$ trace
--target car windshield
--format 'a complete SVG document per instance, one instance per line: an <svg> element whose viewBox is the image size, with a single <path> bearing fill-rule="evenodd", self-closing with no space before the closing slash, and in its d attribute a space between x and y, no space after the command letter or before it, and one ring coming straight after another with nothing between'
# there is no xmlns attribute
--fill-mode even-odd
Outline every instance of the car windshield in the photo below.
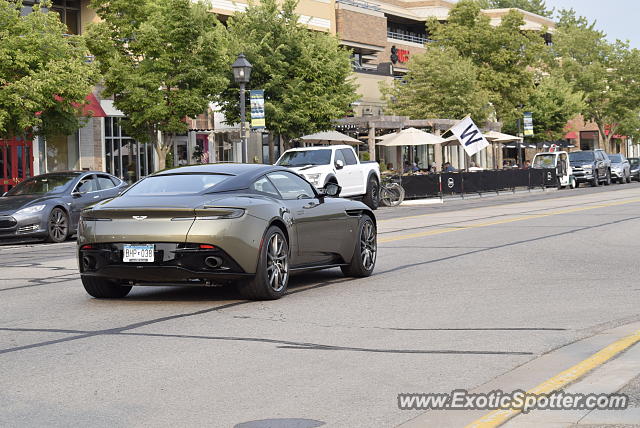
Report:
<svg viewBox="0 0 640 428"><path fill-rule="evenodd" d="M574 152L569 154L570 160L570 161L583 162L592 162L594 159L594 153L592 152Z"/></svg>
<svg viewBox="0 0 640 428"><path fill-rule="evenodd" d="M622 158L620 154L610 154L609 157L611 161L611 162L616 163L620 163L622 162Z"/></svg>
<svg viewBox="0 0 640 428"><path fill-rule="evenodd" d="M322 149L320 150L294 151L286 152L278 162L278 165L286 167L297 167L309 165L328 165L331 160L331 149Z"/></svg>
<svg viewBox="0 0 640 428"><path fill-rule="evenodd" d="M31 178L19 184L11 189L6 196L39 195L50 193L58 193L64 191L67 187L77 176L77 174L48 174Z"/></svg>
<svg viewBox="0 0 640 428"><path fill-rule="evenodd" d="M543 155L536 155L534 159L534 161L532 165L533 168L553 168L555 165L555 155L550 154L547 154Z"/></svg>
<svg viewBox="0 0 640 428"><path fill-rule="evenodd" d="M630 165L635 166L639 164L640 163L640 159L638 158L629 158Z"/></svg>
<svg viewBox="0 0 640 428"><path fill-rule="evenodd" d="M215 174L168 174L164 175L150 176L138 182L122 195L123 197L142 196L175 195L196 195L212 189L217 185L230 177L229 175Z"/></svg>

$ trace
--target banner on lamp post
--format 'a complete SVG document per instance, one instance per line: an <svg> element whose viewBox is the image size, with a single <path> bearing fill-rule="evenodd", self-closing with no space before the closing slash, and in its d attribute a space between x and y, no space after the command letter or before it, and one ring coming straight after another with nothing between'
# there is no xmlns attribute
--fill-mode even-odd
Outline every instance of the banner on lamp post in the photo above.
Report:
<svg viewBox="0 0 640 428"><path fill-rule="evenodd" d="M250 93L251 120L251 129L258 129L266 127L266 123L264 105L264 90L251 90Z"/></svg>
<svg viewBox="0 0 640 428"><path fill-rule="evenodd" d="M533 136L534 134L533 122L532 113L530 112L524 112L524 122L523 120L524 128L524 136Z"/></svg>
<svg viewBox="0 0 640 428"><path fill-rule="evenodd" d="M457 138L468 155L472 156L488 146L489 144L479 129L468 115L457 124L450 129L450 130Z"/></svg>

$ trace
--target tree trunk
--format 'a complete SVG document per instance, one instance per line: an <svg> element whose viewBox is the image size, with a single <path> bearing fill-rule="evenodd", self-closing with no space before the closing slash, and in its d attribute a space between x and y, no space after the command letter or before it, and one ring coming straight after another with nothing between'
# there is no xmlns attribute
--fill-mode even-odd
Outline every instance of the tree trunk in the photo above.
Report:
<svg viewBox="0 0 640 428"><path fill-rule="evenodd" d="M172 147L173 143L173 134L166 134L162 133L162 140L159 142L157 136L154 141L154 147L156 152L158 156L158 164L155 170L159 171L167 168L166 163L166 158Z"/></svg>

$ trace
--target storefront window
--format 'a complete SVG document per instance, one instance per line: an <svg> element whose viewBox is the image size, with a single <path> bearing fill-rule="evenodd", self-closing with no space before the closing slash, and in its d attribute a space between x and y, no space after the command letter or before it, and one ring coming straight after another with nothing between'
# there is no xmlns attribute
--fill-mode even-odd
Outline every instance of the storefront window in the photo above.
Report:
<svg viewBox="0 0 640 428"><path fill-rule="evenodd" d="M580 131L580 150L592 150L598 147L599 133L598 131Z"/></svg>
<svg viewBox="0 0 640 428"><path fill-rule="evenodd" d="M124 133L121 126L121 118L113 117L107 117L105 120L105 157L106 171L120 178L129 183L132 183L147 175L153 171L153 148L151 143L139 143Z"/></svg>
<svg viewBox="0 0 640 428"><path fill-rule="evenodd" d="M79 143L78 132L73 135L67 136L56 136L47 138L45 143L46 151L46 166L47 172L52 172L74 170L79 169Z"/></svg>

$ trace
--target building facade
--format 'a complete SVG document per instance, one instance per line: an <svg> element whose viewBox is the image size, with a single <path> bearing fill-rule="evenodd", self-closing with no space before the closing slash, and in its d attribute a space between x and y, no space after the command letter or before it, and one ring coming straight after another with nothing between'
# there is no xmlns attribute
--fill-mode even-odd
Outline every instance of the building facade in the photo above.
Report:
<svg viewBox="0 0 640 428"><path fill-rule="evenodd" d="M443 23L456 3L446 0L388 0L380 1L350 0L300 0L297 10L301 22L312 30L336 34L341 44L352 51L353 74L360 98L352 105L353 117L374 118L384 116L384 104L380 90L380 83L388 84L407 73L407 64L412 56L424 52L429 39L426 23L432 16ZM0 143L0 185L9 186L29 175L72 169L93 169L107 171L129 182L133 182L159 168L154 150L149 144L139 143L125 134L121 126L124 115L114 107L112 100L101 97L100 87L87 96L86 119L82 128L73 135L32 141L28 139ZM212 162L240 162L240 135L238 127L226 124L223 115L212 105L209 110L198 117L188 120L190 131L176 139L170 158L170 164L175 165ZM99 21L95 11L91 9L89 0L53 0L52 10L59 14L71 34L82 34L89 23ZM249 140L249 161L267 163L277 158L283 148L277 138L266 132L251 132ZM245 10L248 4L246 0L212 0L212 12L217 14L223 22L234 13ZM522 11L525 18L524 30L554 29L554 23L548 19ZM419 148L411 157L422 161L423 167L437 159L433 148ZM508 9L484 10L496 26ZM399 156L407 156L394 152L381 151L377 156L395 163L400 161ZM362 138L366 128L342 129ZM25 0L23 13L30 13L35 0ZM458 153L444 153L447 157L458 158Z"/></svg>

